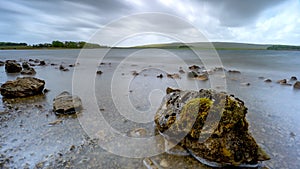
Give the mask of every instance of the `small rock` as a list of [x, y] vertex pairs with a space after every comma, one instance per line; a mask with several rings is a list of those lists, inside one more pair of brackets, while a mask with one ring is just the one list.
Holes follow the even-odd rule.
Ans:
[[99, 69], [96, 73], [96, 74], [101, 75], [103, 72], [100, 70]]
[[7, 73], [20, 73], [22, 69], [21, 65], [20, 64], [15, 61], [17, 60], [7, 60], [5, 63], [5, 69]]
[[273, 81], [271, 79], [267, 79], [263, 81], [267, 83], [269, 83]]
[[161, 74], [156, 77], [158, 78], [163, 78], [163, 75]]
[[40, 63], [40, 60], [39, 59], [35, 59], [34, 62], [35, 63]]
[[300, 89], [300, 81], [297, 81], [294, 85], [293, 87], [296, 89]]
[[75, 64], [70, 64], [69, 67], [75, 67]]
[[46, 88], [45, 88], [43, 92], [46, 93], [48, 93], [50, 90]]
[[296, 81], [297, 79], [297, 77], [295, 76], [293, 76], [289, 79], [292, 81]]
[[191, 65], [193, 66], [189, 66], [190, 71], [191, 70], [195, 70], [196, 71], [200, 69], [200, 67], [196, 65]]
[[198, 74], [196, 72], [192, 71], [187, 73], [189, 74], [187, 76], [190, 78], [194, 78], [198, 77]]
[[257, 78], [259, 79], [265, 79], [265, 78], [261, 76], [259, 77]]
[[25, 69], [31, 68], [30, 67], [28, 62], [23, 62], [22, 64], [22, 68]]
[[46, 64], [46, 62], [42, 60], [39, 62], [39, 66], [45, 66]]
[[276, 82], [282, 85], [287, 84], [287, 80], [285, 79], [281, 79], [283, 80], [279, 80]]
[[167, 77], [174, 79], [180, 79], [181, 78], [179, 74], [173, 73], [175, 74], [167, 74]]
[[228, 73], [240, 74], [241, 72], [237, 70], [228, 70]]
[[21, 72], [21, 74], [29, 75], [33, 75], [37, 73], [36, 72], [34, 68], [30, 67], [28, 68], [24, 68]]
[[134, 76], [138, 76], [140, 74], [136, 71], [132, 71], [132, 75]]
[[209, 79], [207, 74], [201, 74], [196, 77], [195, 78], [195, 79], [203, 81], [205, 81]]
[[53, 110], [57, 115], [64, 114], [74, 114], [77, 112], [75, 111], [80, 111], [82, 108], [82, 104], [81, 99], [77, 96], [73, 96], [69, 93], [65, 91], [64, 91], [55, 98], [54, 97], [53, 104]]
[[250, 83], [241, 83], [241, 85], [248, 86], [250, 86]]
[[16, 80], [12, 81], [8, 81], [1, 86], [1, 95], [8, 98], [25, 97], [40, 94], [42, 94], [43, 88], [44, 90], [45, 81], [32, 77], [24, 77], [22, 78], [17, 78]]
[[65, 66], [61, 65], [59, 66], [59, 70], [64, 71], [69, 71], [69, 69], [64, 67]]

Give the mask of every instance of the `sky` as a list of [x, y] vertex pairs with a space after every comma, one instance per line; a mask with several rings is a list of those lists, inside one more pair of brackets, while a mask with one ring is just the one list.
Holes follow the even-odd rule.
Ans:
[[[122, 18], [134, 15], [152, 12], [166, 14], [176, 17], [192, 26], [204, 35], [208, 41], [235, 42], [266, 44], [277, 44], [300, 45], [300, 4], [299, 0], [53, 0], [49, 1], [43, 0], [0, 0], [0, 41], [19, 42], [24, 42], [31, 44], [50, 42], [54, 40], [67, 41], [88, 41], [100, 31], [107, 29], [107, 25], [120, 21]], [[138, 34], [149, 28], [153, 28], [159, 32], [159, 29], [168, 29], [174, 34], [180, 34], [187, 31], [186, 26], [174, 25], [175, 20], [171, 21], [167, 20], [162, 17], [158, 17], [151, 19], [136, 20], [120, 24], [111, 31], [106, 32], [103, 39], [108, 38], [134, 28], [136, 34], [132, 33], [132, 36], [124, 38], [122, 42], [111, 44], [104, 44], [102, 45], [130, 46], [147, 44], [172, 42], [177, 40], [158, 34]], [[186, 32], [192, 36], [194, 32]]]

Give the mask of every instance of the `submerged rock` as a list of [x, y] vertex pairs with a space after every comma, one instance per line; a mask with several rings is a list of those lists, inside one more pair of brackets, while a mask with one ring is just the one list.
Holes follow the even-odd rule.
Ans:
[[221, 92], [219, 93], [213, 90], [188, 91], [174, 90], [168, 87], [167, 94], [164, 98], [162, 103], [155, 116], [156, 129], [169, 141], [176, 141], [190, 153], [194, 157], [199, 161], [207, 165], [216, 167], [231, 166], [239, 166], [254, 167], [258, 165], [258, 162], [270, 159], [270, 157], [259, 147], [254, 139], [248, 131], [248, 123], [246, 119], [247, 108], [245, 107], [243, 102], [239, 99]]
[[45, 82], [46, 81], [31, 77], [24, 77], [22, 78], [17, 78], [16, 80], [12, 81], [8, 81], [1, 86], [1, 95], [2, 95], [7, 98], [8, 98], [26, 97], [40, 94], [41, 95], [45, 85]]
[[22, 68], [20, 64], [15, 61], [17, 60], [7, 60], [5, 63], [5, 69], [7, 73], [17, 73], [21, 72]]
[[296, 81], [297, 79], [297, 77], [295, 76], [293, 76], [289, 79], [292, 81]]
[[69, 93], [65, 91], [64, 91], [55, 98], [54, 97], [53, 104], [53, 111], [58, 115], [64, 114], [65, 115], [70, 114], [74, 114], [82, 109], [82, 104], [81, 99], [77, 96], [73, 96]]

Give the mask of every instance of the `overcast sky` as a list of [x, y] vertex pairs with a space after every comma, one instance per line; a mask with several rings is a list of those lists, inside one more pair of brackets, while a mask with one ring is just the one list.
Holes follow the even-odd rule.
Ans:
[[[106, 25], [112, 22], [117, 22], [120, 18], [140, 13], [149, 12], [159, 12], [176, 16], [188, 22], [201, 32], [210, 41], [219, 41], [234, 42], [282, 44], [300, 45], [300, 5], [299, 0], [81, 0], [7, 0], [0, 0], [0, 41], [25, 42], [31, 44], [49, 42], [56, 40], [66, 41], [70, 40], [79, 41], [79, 40], [88, 41], [98, 31], [105, 29]], [[130, 28], [134, 28], [136, 32], [143, 32], [143, 29], [150, 27], [168, 27], [174, 33], [182, 34], [183, 28], [180, 26], [171, 26], [170, 22], [158, 17], [155, 21], [147, 20], [124, 23], [114, 31], [111, 31], [106, 34], [109, 37], [126, 30]], [[140, 35], [138, 36], [133, 36], [120, 44], [125, 45], [134, 45], [175, 41], [171, 39], [158, 35]], [[189, 32], [190, 36], [194, 33]]]

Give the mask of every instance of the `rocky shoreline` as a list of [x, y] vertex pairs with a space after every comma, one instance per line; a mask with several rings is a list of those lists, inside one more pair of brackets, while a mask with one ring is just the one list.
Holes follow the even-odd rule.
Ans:
[[[51, 89], [45, 89], [45, 81], [33, 77], [36, 71], [33, 67], [38, 66], [50, 66], [63, 72], [67, 71], [79, 64], [70, 64], [66, 66], [62, 64], [48, 63], [42, 60], [33, 59], [20, 62], [14, 61], [10, 61], [0, 62], [4, 66], [7, 73], [19, 74], [27, 77], [18, 78], [12, 81], [9, 81], [1, 85], [1, 93], [3, 96], [4, 110], [0, 113], [1, 121], [1, 127], [5, 127], [5, 123], [13, 119], [15, 115], [15, 112], [21, 112], [17, 115], [23, 116], [26, 110], [30, 115], [31, 109], [36, 110], [40, 113], [46, 113], [42, 115], [47, 119], [45, 124], [48, 126], [61, 127], [62, 124], [67, 123], [69, 116], [76, 119], [76, 115], [82, 110], [81, 100], [77, 96], [73, 96], [66, 92], [61, 91], [62, 93], [58, 95], [53, 101], [53, 103], [46, 103], [49, 105], [38, 104], [38, 101], [33, 101], [36, 100], [43, 99]], [[86, 161], [90, 161], [90, 158], [85, 160], [81, 152], [88, 153], [88, 149], [102, 149], [94, 142], [98, 141], [92, 140], [85, 136], [84, 143], [80, 144], [70, 144], [69, 149], [59, 153], [50, 155], [46, 159], [34, 165], [37, 168], [63, 168], [75, 166], [75, 165], [84, 166]], [[172, 72], [164, 74], [152, 75], [159, 79], [167, 78], [174, 79], [181, 79], [186, 76], [189, 79], [202, 82], [209, 80], [210, 76], [216, 72], [223, 71], [233, 82], [237, 76], [240, 76], [244, 73], [237, 70], [227, 70], [224, 68], [216, 68], [212, 70], [207, 70], [203, 67], [195, 65], [185, 68], [180, 67], [177, 72]], [[8, 157], [4, 154], [0, 154], [0, 166], [4, 168], [10, 168], [10, 165], [13, 164], [13, 157]], [[293, 86], [294, 89], [298, 89], [300, 84], [296, 77], [293, 76], [288, 80], [278, 82], [278, 84], [289, 86]], [[190, 156], [195, 156], [194, 158], [193, 165], [197, 164], [197, 157], [203, 155], [194, 155], [198, 153], [191, 148], [195, 146], [186, 144], [192, 140], [187, 139], [184, 145], [185, 147], [189, 147]], [[160, 166], [164, 166], [168, 169], [168, 162], [161, 160], [159, 165], [153, 164], [154, 168]], [[102, 69], [94, 73], [101, 76], [107, 72]], [[226, 165], [237, 165], [242, 164], [230, 161], [226, 161]], [[134, 77], [142, 75], [137, 71], [133, 70], [132, 74]], [[240, 86], [250, 86], [251, 82], [242, 82]], [[272, 83], [272, 80], [259, 77], [259, 79]], [[143, 163], [141, 158], [140, 160], [133, 160], [132, 163]], [[23, 166], [23, 168], [31, 168], [29, 164]], [[62, 116], [60, 115], [67, 117], [58, 118], [54, 115]], [[32, 103], [28, 103], [27, 100], [32, 100]], [[105, 65], [104, 64], [100, 64], [100, 68]], [[108, 153], [103, 150], [100, 151], [103, 153]], [[82, 157], [83, 160], [76, 161]], [[21, 88], [15, 86], [20, 86], [21, 83]], [[212, 161], [217, 160], [212, 158]], [[113, 164], [113, 159], [110, 160]], [[132, 164], [134, 167], [136, 164]], [[117, 166], [121, 164], [116, 164]]]

